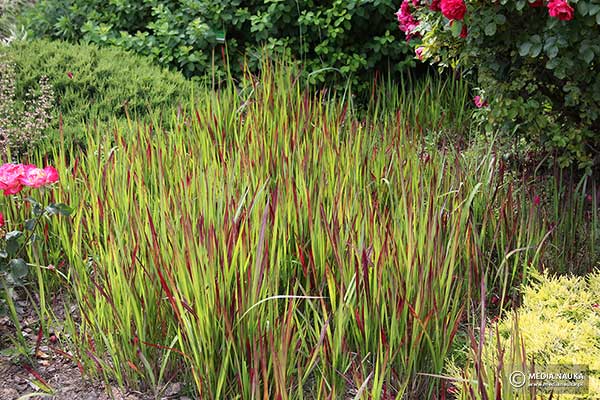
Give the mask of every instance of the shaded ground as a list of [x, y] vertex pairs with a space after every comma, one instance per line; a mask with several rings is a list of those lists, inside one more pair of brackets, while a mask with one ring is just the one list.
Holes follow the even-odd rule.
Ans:
[[[40, 344], [37, 355], [29, 361], [24, 357], [18, 355], [15, 349], [11, 347], [10, 338], [15, 338], [16, 329], [8, 317], [0, 317], [0, 400], [16, 400], [24, 396], [28, 399], [83, 400], [137, 400], [172, 399], [191, 400], [184, 396], [180, 396], [181, 384], [171, 384], [159, 398], [150, 394], [131, 391], [124, 391], [115, 386], [110, 387], [113, 396], [110, 396], [103, 382], [84, 377], [75, 363], [61, 353], [61, 349], [55, 350], [52, 346], [49, 338], [42, 338]], [[22, 331], [32, 351], [36, 348], [38, 320], [24, 300], [20, 300], [21, 310], [19, 317]], [[64, 304], [60, 300], [52, 306], [60, 318]], [[28, 397], [37, 392], [41, 395]]]
[[[38, 360], [37, 364], [29, 368], [25, 365], [17, 365], [13, 363], [6, 356], [0, 356], [0, 400], [15, 400], [22, 396], [34, 393], [40, 393], [44, 396], [29, 397], [33, 399], [80, 400], [109, 400], [110, 396], [107, 393], [103, 384], [84, 379], [76, 366], [70, 361], [61, 356], [53, 355], [50, 359]], [[114, 399], [119, 400], [142, 400], [151, 399], [152, 397], [138, 393], [126, 393], [116, 388], [112, 388]], [[46, 394], [42, 391], [34, 373], [38, 374], [48, 385], [53, 390], [52, 395]]]

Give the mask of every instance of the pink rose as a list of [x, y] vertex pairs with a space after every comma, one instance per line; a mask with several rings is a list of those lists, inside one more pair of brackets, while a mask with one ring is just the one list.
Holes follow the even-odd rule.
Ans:
[[55, 168], [50, 166], [43, 169], [39, 168], [34, 165], [28, 165], [24, 167], [24, 173], [20, 180], [23, 185], [35, 188], [38, 188], [58, 181], [58, 174]]
[[451, 20], [462, 20], [466, 12], [466, 6], [463, 0], [441, 0], [441, 10], [443, 15], [447, 18]]
[[54, 167], [48, 166], [42, 169], [34, 165], [27, 165], [8, 163], [0, 166], [0, 190], [3, 190], [5, 195], [15, 194], [20, 192], [24, 186], [36, 188], [57, 182], [59, 179], [58, 173]]
[[564, 0], [551, 0], [547, 6], [549, 11], [549, 15], [558, 19], [564, 21], [572, 20], [573, 18], [574, 9]]
[[45, 185], [46, 181], [46, 174], [43, 169], [38, 168], [34, 165], [28, 165], [24, 167], [25, 171], [23, 175], [20, 179], [21, 184], [34, 188], [38, 188]]
[[57, 182], [59, 180], [59, 176], [57, 171], [54, 167], [50, 166], [45, 166], [44, 171], [46, 174], [46, 184], [49, 184]]
[[22, 189], [22, 184], [20, 180], [24, 172], [24, 168], [22, 164], [8, 163], [0, 166], [0, 190], [3, 190], [5, 195], [14, 194], [19, 193]]
[[418, 47], [415, 51], [416, 57], [420, 60], [422, 61], [423, 60], [423, 56], [422, 54], [424, 50], [424, 47]]
[[482, 96], [475, 96], [473, 99], [473, 101], [477, 108], [480, 108], [488, 106], [488, 102], [483, 100], [481, 97]]
[[441, 11], [440, 4], [441, 0], [432, 0], [431, 5], [430, 3], [429, 9], [432, 11]]
[[397, 19], [399, 23], [399, 29], [405, 33], [407, 40], [416, 35], [412, 32], [419, 26], [419, 22], [415, 19], [410, 10], [409, 0], [404, 0], [400, 8], [396, 13]]
[[0, 213], [0, 228], [2, 228], [5, 224], [5, 222], [4, 217], [2, 213]]

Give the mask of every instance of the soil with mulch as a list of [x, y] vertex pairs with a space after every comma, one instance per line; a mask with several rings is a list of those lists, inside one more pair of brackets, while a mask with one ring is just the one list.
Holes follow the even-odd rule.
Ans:
[[[69, 360], [59, 355], [53, 355], [46, 359], [37, 361], [36, 365], [29, 365], [25, 362], [15, 363], [5, 356], [0, 356], [0, 400], [16, 400], [23, 396], [39, 393], [40, 396], [27, 397], [34, 399], [79, 400], [107, 400], [111, 399], [104, 384], [86, 379], [82, 376], [78, 368]], [[118, 400], [148, 400], [153, 397], [140, 393], [127, 392], [111, 386], [112, 398]], [[48, 389], [43, 390], [44, 385], [39, 378], [43, 379]]]
[[[21, 305], [19, 317], [22, 332], [34, 356], [28, 357], [21, 356], [11, 345], [9, 338], [14, 338], [16, 333], [15, 326], [8, 317], [0, 317], [0, 400], [17, 400], [24, 396], [28, 399], [81, 400], [153, 400], [174, 399], [191, 400], [184, 396], [180, 396], [181, 384], [171, 384], [160, 396], [117, 388], [117, 385], [106, 386], [104, 382], [85, 377], [75, 362], [67, 357], [66, 354], [52, 344], [52, 337], [48, 338], [38, 337], [39, 322], [24, 299], [16, 303]], [[58, 314], [62, 314], [62, 300], [52, 306]]]

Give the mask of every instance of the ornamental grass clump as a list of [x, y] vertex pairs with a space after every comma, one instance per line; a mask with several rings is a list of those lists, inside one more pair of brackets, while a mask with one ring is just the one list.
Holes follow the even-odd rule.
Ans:
[[[69, 281], [82, 319], [79, 327], [67, 312], [66, 334], [58, 335], [86, 371], [120, 383], [151, 390], [158, 396], [169, 381], [188, 382], [187, 390], [202, 399], [436, 398], [444, 383], [430, 374], [441, 374], [455, 334], [466, 320], [472, 302], [478, 303], [482, 283], [506, 302], [513, 293], [502, 289], [527, 278], [528, 270], [537, 266], [546, 229], [525, 196], [503, 181], [501, 162], [489, 151], [472, 158], [456, 152], [427, 150], [410, 121], [427, 119], [428, 108], [402, 110], [403, 104], [389, 103], [384, 106], [397, 110], [367, 121], [356, 118], [347, 102], [305, 92], [297, 70], [264, 62], [261, 77], [246, 75], [239, 88], [228, 82], [217, 90], [207, 87], [169, 125], [132, 123], [129, 129], [101, 130], [88, 134], [85, 153], [67, 161], [56, 152], [64, 178], [56, 199], [74, 205], [74, 218], [61, 224], [58, 230], [69, 265]], [[416, 103], [422, 92], [407, 92], [386, 98]]]
[[600, 186], [594, 176], [585, 176], [578, 180], [572, 170], [568, 171], [555, 170], [555, 175], [540, 181], [546, 193], [542, 194], [548, 207], [544, 207], [546, 215], [552, 229], [551, 243], [544, 255], [545, 263], [552, 266], [551, 271], [555, 273], [582, 275], [589, 274], [600, 266]]

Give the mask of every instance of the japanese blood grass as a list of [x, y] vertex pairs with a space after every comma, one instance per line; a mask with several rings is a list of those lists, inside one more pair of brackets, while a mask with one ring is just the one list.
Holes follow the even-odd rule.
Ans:
[[508, 339], [499, 334], [498, 323], [488, 327], [483, 334], [476, 336], [474, 331], [469, 332], [470, 342], [466, 365], [456, 364], [454, 360], [448, 361], [448, 375], [439, 377], [446, 380], [448, 397], [463, 400], [477, 400], [504, 399], [508, 400], [531, 399], [546, 399], [542, 397], [536, 397], [535, 391], [516, 390], [510, 383], [510, 373], [517, 370], [524, 371], [529, 371], [526, 351], [517, 318], [515, 318], [511, 327], [511, 331]]
[[[62, 166], [61, 200], [77, 208], [71, 222], [59, 228], [71, 267], [71, 282], [81, 315], [80, 327], [68, 320], [77, 355], [86, 369], [131, 386], [151, 386], [157, 393], [168, 380], [185, 380], [199, 399], [433, 398], [438, 394], [439, 380], [416, 373], [441, 374], [446, 356], [471, 300], [477, 296], [480, 277], [513, 277], [512, 264], [501, 261], [515, 249], [539, 246], [545, 233], [540, 225], [527, 220], [536, 216], [513, 206], [511, 190], [496, 177], [498, 163], [489, 151], [474, 162], [454, 152], [423, 154], [419, 139], [408, 130], [401, 110], [368, 123], [354, 118], [343, 103], [306, 94], [298, 83], [297, 72], [283, 66], [265, 64], [260, 79], [246, 76], [241, 93], [230, 83], [217, 91], [203, 90], [189, 113], [173, 118], [171, 127], [137, 126], [87, 137], [87, 153]], [[535, 259], [533, 250], [528, 257], [517, 251], [518, 269]], [[491, 246], [498, 235], [503, 237], [502, 245]]]
[[442, 79], [438, 76], [428, 75], [420, 79], [413, 78], [408, 74], [406, 80], [396, 83], [389, 79], [381, 81], [374, 81], [371, 99], [365, 117], [369, 120], [376, 120], [400, 109], [405, 130], [419, 136], [424, 137], [426, 142], [431, 145], [436, 145], [443, 142], [457, 143], [469, 137], [471, 121], [470, 93], [467, 81], [460, 79]]
[[545, 191], [539, 193], [542, 202], [549, 205], [546, 210], [547, 217], [553, 224], [551, 245], [545, 257], [546, 265], [551, 272], [583, 275], [591, 272], [600, 266], [600, 186], [593, 175], [583, 177], [579, 179], [574, 178], [576, 171], [566, 171], [554, 170], [554, 176], [547, 178], [544, 187]]

